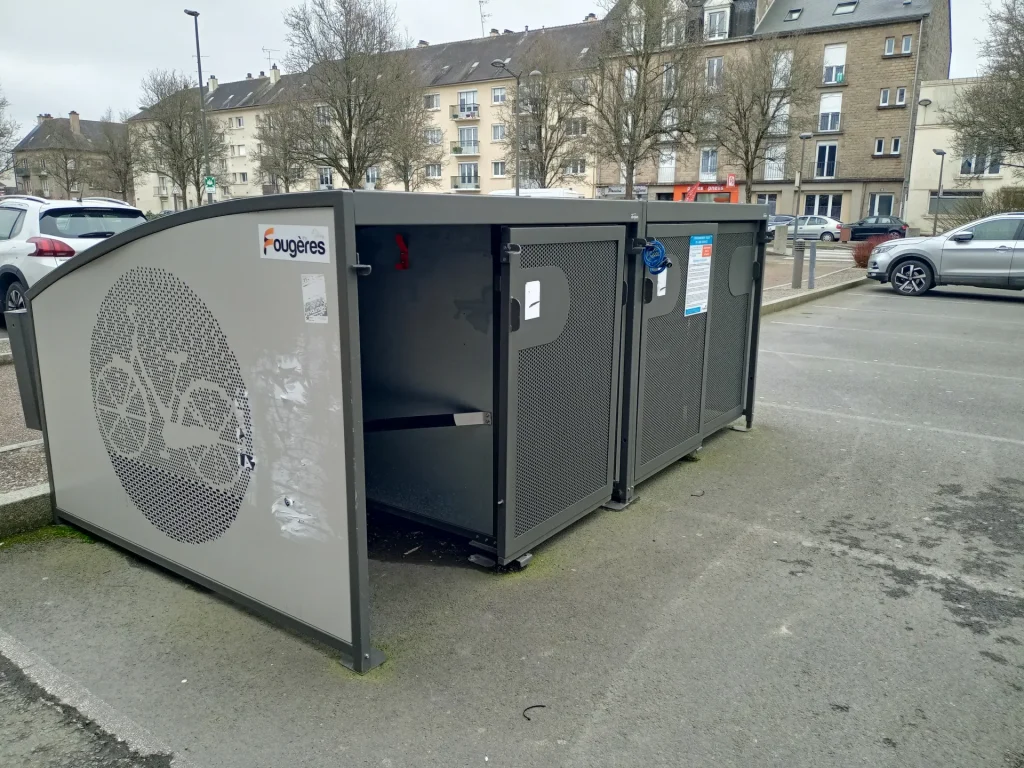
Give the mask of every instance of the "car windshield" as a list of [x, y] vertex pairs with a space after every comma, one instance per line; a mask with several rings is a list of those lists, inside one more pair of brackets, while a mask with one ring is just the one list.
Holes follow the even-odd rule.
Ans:
[[133, 209], [83, 207], [70, 209], [60, 209], [45, 211], [40, 216], [40, 234], [68, 238], [106, 238], [147, 221], [141, 211]]

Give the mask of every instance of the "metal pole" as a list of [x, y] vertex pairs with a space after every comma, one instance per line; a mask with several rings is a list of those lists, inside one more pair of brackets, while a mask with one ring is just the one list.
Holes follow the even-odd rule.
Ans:
[[805, 250], [805, 242], [800, 240], [795, 240], [793, 249], [794, 259], [791, 287], [799, 290], [802, 286], [802, 279]]
[[933, 228], [932, 237], [936, 236], [937, 232], [937, 224], [940, 211], [943, 188], [943, 178], [945, 154], [943, 154], [940, 159], [940, 172], [938, 190], [938, 194], [936, 204], [936, 211], [933, 220]]
[[800, 194], [802, 187], [803, 175], [805, 167], [805, 160], [806, 140], [802, 140], [801, 147], [800, 182], [796, 192], [796, 198], [794, 210], [795, 216], [794, 247], [799, 238], [800, 230], [799, 217], [800, 219]]
[[810, 246], [808, 268], [808, 289], [813, 289], [815, 286], [815, 276], [816, 256], [817, 242], [812, 240], [809, 244]]
[[[197, 58], [202, 126], [204, 152], [206, 176], [212, 176], [211, 172], [205, 103], [203, 74], [202, 73], [200, 42], [198, 27], [198, 11], [184, 11], [193, 17], [194, 22]], [[214, 202], [213, 195], [213, 191], [208, 191], [208, 205]]]
[[521, 170], [520, 161], [522, 140], [521, 131], [521, 116], [522, 110], [520, 81], [522, 72], [516, 78], [516, 162], [515, 185], [515, 196], [520, 197], [520, 180]]

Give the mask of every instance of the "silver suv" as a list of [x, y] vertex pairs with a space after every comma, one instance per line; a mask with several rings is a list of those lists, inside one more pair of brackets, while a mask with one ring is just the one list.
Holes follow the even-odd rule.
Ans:
[[872, 251], [869, 260], [867, 276], [882, 283], [890, 282], [894, 291], [901, 295], [918, 296], [939, 285], [958, 285], [1023, 290], [1024, 284], [1024, 213], [1015, 212], [1001, 214], [976, 221], [935, 237], [901, 239], [881, 244]]

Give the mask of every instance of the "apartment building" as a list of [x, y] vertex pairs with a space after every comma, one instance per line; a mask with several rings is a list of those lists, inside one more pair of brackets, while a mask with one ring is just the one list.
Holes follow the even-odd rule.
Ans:
[[[56, 118], [49, 114], [38, 115], [36, 126], [13, 148], [15, 185], [18, 193], [58, 199], [87, 196], [113, 196], [114, 192], [105, 188], [87, 168], [99, 162], [101, 148], [105, 140], [105, 130], [124, 131], [124, 124], [80, 119], [77, 111], [70, 111], [68, 118]], [[74, 179], [70, 184], [62, 185], [61, 180], [66, 178], [55, 165], [66, 163], [72, 166], [68, 175]], [[79, 163], [83, 166], [77, 169], [73, 166]]]
[[[694, 5], [686, 33], [702, 36], [706, 77], [710, 88], [723, 78], [731, 58], [759, 36], [798, 37], [811, 48], [821, 75], [814, 111], [793, 114], [779, 127], [771, 159], [758, 169], [753, 179], [742, 178], [743, 172], [719, 147], [707, 146], [684, 152], [665, 151], [660, 161], [641, 170], [634, 182], [652, 199], [735, 202], [745, 199], [745, 186], [750, 184], [757, 201], [780, 213], [821, 214], [848, 221], [872, 214], [903, 213], [921, 80], [947, 77], [951, 50], [949, 0], [706, 0], [701, 7]], [[601, 168], [597, 194], [612, 196], [622, 188], [616, 169]], [[810, 133], [812, 138], [801, 140], [798, 135]]]
[[[977, 77], [923, 82], [917, 104], [917, 129], [910, 169], [909, 194], [905, 218], [909, 225], [929, 235], [933, 230], [942, 231], [942, 221], [936, 222], [936, 214], [951, 213], [965, 200], [976, 199], [1007, 186], [1017, 186], [1012, 170], [1003, 168], [1000, 154], [983, 149], [964, 158], [953, 151], [955, 133], [944, 121], [943, 112], [953, 108], [958, 96], [978, 81]], [[939, 196], [940, 173], [943, 186], [941, 200]], [[940, 156], [936, 151], [947, 153]]]

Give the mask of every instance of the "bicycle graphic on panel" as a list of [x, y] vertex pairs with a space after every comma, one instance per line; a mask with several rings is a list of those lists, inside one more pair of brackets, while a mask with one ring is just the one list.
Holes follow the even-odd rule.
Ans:
[[[201, 379], [192, 380], [182, 393], [178, 391], [178, 380], [189, 360], [188, 352], [167, 352], [163, 356], [173, 367], [169, 402], [164, 402], [147, 369], [138, 345], [137, 306], [129, 305], [126, 313], [132, 325], [128, 359], [116, 354], [98, 373], [94, 393], [94, 403], [105, 443], [124, 459], [139, 459], [157, 434], [155, 421], [160, 421], [163, 447], [157, 454], [163, 459], [174, 460], [171, 451], [181, 451], [198, 479], [218, 490], [231, 489], [242, 472], [254, 469], [253, 457], [244, 452], [245, 420], [236, 400], [221, 385]], [[178, 471], [184, 474], [188, 468], [178, 465]]]

